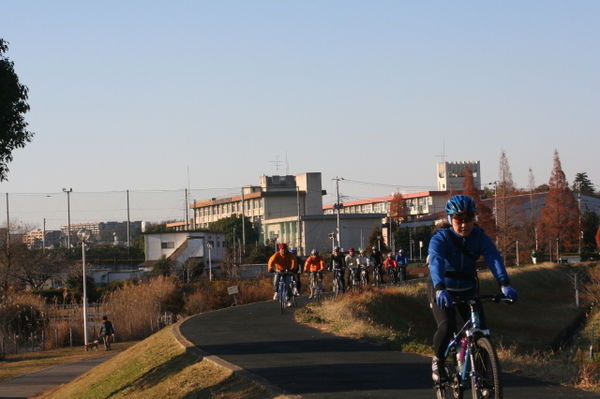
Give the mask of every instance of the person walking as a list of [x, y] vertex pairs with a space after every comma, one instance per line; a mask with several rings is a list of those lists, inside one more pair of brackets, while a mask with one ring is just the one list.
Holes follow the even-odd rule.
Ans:
[[108, 318], [106, 314], [102, 318], [102, 322], [100, 330], [100, 334], [106, 351], [111, 351], [111, 345], [110, 341], [112, 337], [114, 341], [114, 337], [115, 331], [112, 322]]

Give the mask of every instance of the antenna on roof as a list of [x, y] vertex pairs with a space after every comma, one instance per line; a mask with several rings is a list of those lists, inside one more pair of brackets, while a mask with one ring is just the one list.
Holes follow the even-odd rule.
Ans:
[[443, 140], [443, 142], [442, 153], [435, 156], [438, 157], [441, 159], [441, 162], [445, 162], [446, 158], [445, 147], [445, 140]]
[[289, 164], [287, 155], [287, 151], [285, 154], [285, 175], [289, 175]]
[[278, 156], [275, 157], [277, 158], [273, 161], [271, 161], [269, 162], [275, 166], [275, 168], [276, 174], [279, 175], [279, 170], [281, 163]]

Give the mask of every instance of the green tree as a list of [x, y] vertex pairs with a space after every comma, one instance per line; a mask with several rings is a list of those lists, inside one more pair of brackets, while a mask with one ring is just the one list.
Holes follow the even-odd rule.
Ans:
[[15, 149], [24, 147], [27, 142], [30, 142], [34, 134], [26, 129], [28, 125], [24, 118], [24, 114], [29, 111], [30, 108], [27, 102], [28, 96], [28, 91], [27, 87], [21, 84], [14, 69], [14, 63], [4, 56], [8, 49], [8, 43], [0, 38], [0, 181], [7, 180], [8, 164], [13, 158], [12, 153]]
[[152, 270], [151, 275], [156, 276], [167, 276], [171, 275], [174, 264], [174, 262], [163, 255], [155, 264]]
[[590, 180], [586, 172], [581, 172], [576, 174], [572, 187], [573, 191], [577, 191], [582, 194], [589, 195], [593, 195], [595, 192], [593, 183]]
[[[221, 231], [225, 233], [226, 240], [226, 244], [228, 247], [232, 247], [234, 242], [239, 243], [243, 242], [242, 237], [243, 230], [242, 227], [242, 219], [241, 215], [232, 215], [209, 224], [209, 230]], [[249, 218], [244, 217], [244, 225], [245, 241], [247, 246], [255, 244], [259, 237], [258, 233]]]

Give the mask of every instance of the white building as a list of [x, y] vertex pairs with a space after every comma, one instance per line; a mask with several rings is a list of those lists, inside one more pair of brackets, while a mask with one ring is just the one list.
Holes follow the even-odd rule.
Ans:
[[477, 191], [481, 189], [480, 161], [454, 162], [449, 162], [445, 161], [437, 163], [437, 187], [438, 191], [463, 191], [463, 186], [465, 173], [465, 169], [468, 168], [472, 171], [474, 187]]
[[210, 259], [213, 267], [218, 267], [224, 257], [226, 244], [224, 233], [211, 231], [174, 231], [172, 232], [150, 233], [143, 233], [145, 248], [145, 260], [144, 265], [149, 271], [154, 264], [164, 256], [166, 258], [175, 262], [175, 269], [181, 269], [186, 260], [190, 258], [200, 258], [208, 268], [209, 251], [210, 253]]

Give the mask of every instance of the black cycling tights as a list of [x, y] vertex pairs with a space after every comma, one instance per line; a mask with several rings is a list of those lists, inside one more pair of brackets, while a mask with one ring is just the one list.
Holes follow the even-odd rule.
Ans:
[[[446, 347], [452, 338], [457, 329], [457, 313], [462, 321], [460, 327], [470, 318], [468, 305], [461, 305], [443, 309], [437, 306], [435, 299], [435, 291], [432, 285], [429, 285], [428, 294], [429, 302], [437, 325], [437, 329], [433, 338], [433, 348], [436, 357], [443, 359], [445, 354]], [[483, 308], [479, 305], [480, 328], [486, 328], [485, 317], [483, 312]]]

